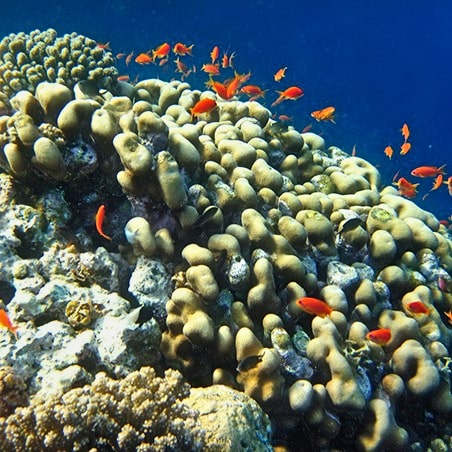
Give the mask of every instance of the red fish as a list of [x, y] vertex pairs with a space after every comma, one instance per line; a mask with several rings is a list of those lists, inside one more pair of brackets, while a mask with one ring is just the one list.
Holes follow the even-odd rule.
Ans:
[[213, 80], [211, 77], [210, 80], [205, 84], [208, 86], [216, 93], [222, 98], [226, 100], [228, 99], [227, 89], [228, 89], [227, 85], [221, 82]]
[[287, 67], [282, 67], [284, 68], [280, 68], [274, 75], [274, 79], [277, 83], [278, 82], [284, 77], [285, 77], [285, 73], [287, 69]]
[[410, 135], [410, 131], [408, 126], [405, 122], [402, 127], [401, 132], [404, 138], [404, 140], [406, 143]]
[[302, 130], [301, 133], [305, 133], [309, 132], [312, 128], [312, 124], [310, 124], [306, 125]]
[[210, 53], [211, 61], [212, 64], [214, 65], [218, 59], [220, 51], [218, 46], [215, 46]]
[[431, 166], [421, 166], [416, 168], [411, 171], [411, 175], [418, 177], [424, 178], [425, 177], [433, 177], [438, 175], [439, 174], [445, 174], [444, 167], [445, 169], [446, 164], [443, 165], [439, 167]]
[[323, 318], [326, 316], [330, 315], [333, 310], [327, 303], [323, 301], [316, 298], [310, 297], [303, 297], [296, 300], [296, 305], [305, 312], [312, 314], [317, 315]]
[[374, 330], [371, 331], [366, 334], [366, 339], [367, 339], [379, 345], [386, 345], [391, 339], [391, 332], [389, 329], [383, 328], [382, 329], [378, 329]]
[[318, 121], [330, 121], [335, 124], [335, 118], [334, 116], [335, 112], [335, 108], [333, 106], [329, 106], [320, 110], [314, 111], [310, 115]]
[[[146, 65], [152, 63], [154, 58], [147, 53], [141, 53], [135, 58], [135, 62], [142, 65]], [[127, 61], [126, 62], [127, 64]]]
[[392, 147], [390, 146], [386, 146], [386, 148], [384, 150], [384, 154], [391, 160], [392, 157], [394, 152]]
[[153, 58], [163, 58], [167, 56], [171, 49], [170, 45], [166, 42], [165, 42], [152, 51]]
[[202, 66], [201, 69], [202, 70], [208, 74], [213, 75], [218, 75], [220, 72], [219, 68], [219, 64], [211, 64], [207, 63]]
[[428, 315], [430, 313], [430, 309], [421, 301], [413, 301], [407, 303], [407, 308], [411, 313], [416, 314], [424, 314]]
[[283, 91], [276, 91], [279, 95], [278, 99], [270, 105], [272, 106], [272, 107], [279, 104], [280, 103], [285, 100], [296, 100], [303, 96], [304, 94], [303, 90], [300, 88], [296, 86], [292, 86]]
[[400, 155], [404, 155], [408, 153], [410, 151], [411, 147], [411, 143], [405, 141], [401, 146]]
[[285, 122], [289, 122], [293, 120], [293, 117], [289, 117], [288, 115], [282, 114], [278, 116], [278, 119], [281, 121]]
[[117, 81], [126, 82], [130, 81], [130, 76], [128, 75], [120, 75], [117, 77]]
[[5, 310], [4, 309], [0, 309], [0, 326], [2, 326], [6, 328], [11, 332], [13, 333], [16, 339], [17, 339], [17, 327], [12, 325], [11, 321], [8, 316]]
[[192, 55], [192, 49], [194, 45], [194, 44], [187, 46], [179, 42], [175, 44], [173, 48], [173, 53], [174, 53], [180, 56], [188, 55]]
[[112, 238], [104, 233], [103, 230], [103, 224], [105, 217], [105, 205], [101, 205], [98, 209], [95, 218], [95, 223], [97, 232], [104, 238], [108, 240], [112, 240]]
[[420, 184], [414, 184], [410, 182], [405, 178], [402, 177], [398, 179], [398, 181], [393, 185], [396, 185], [400, 194], [408, 198], [412, 198], [416, 196], [417, 194], [417, 186]]
[[217, 104], [215, 100], [209, 98], [205, 98], [198, 101], [191, 110], [191, 112], [192, 118], [204, 113], [208, 113], [215, 109], [217, 106]]

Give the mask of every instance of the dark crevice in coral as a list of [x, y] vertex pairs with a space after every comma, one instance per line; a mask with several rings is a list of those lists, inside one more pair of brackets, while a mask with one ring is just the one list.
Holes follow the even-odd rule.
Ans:
[[7, 304], [11, 301], [15, 294], [16, 290], [14, 286], [7, 281], [0, 280], [0, 299], [6, 304]]

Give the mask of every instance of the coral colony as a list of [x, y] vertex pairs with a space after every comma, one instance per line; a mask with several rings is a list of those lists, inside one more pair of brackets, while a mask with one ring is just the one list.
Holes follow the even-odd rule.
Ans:
[[450, 326], [452, 258], [450, 233], [434, 216], [399, 194], [395, 187], [382, 185], [380, 174], [371, 163], [333, 146], [326, 148], [324, 138], [311, 132], [301, 133], [285, 123], [271, 118], [271, 112], [258, 101], [226, 100], [211, 90], [201, 91], [180, 80], [145, 79], [134, 84], [119, 80], [110, 51], [75, 33], [58, 39], [55, 30], [9, 35], [0, 42], [0, 275], [2, 322], [0, 330], [0, 450], [88, 450], [92, 448], [119, 450], [272, 450], [272, 446], [375, 451], [416, 446], [425, 450], [440, 441], [450, 448], [450, 431], [443, 430], [452, 409], [450, 382]]

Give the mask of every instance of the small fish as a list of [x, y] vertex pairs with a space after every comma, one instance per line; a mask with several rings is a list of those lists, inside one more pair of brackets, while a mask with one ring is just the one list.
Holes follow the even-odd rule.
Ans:
[[420, 184], [414, 184], [410, 182], [406, 179], [407, 178], [402, 177], [398, 179], [398, 181], [394, 183], [398, 188], [399, 194], [408, 198], [412, 198], [416, 196], [417, 194], [417, 186]]
[[219, 68], [219, 64], [212, 64], [206, 63], [208, 64], [204, 64], [201, 68], [201, 70], [211, 75], [218, 75], [220, 72]]
[[104, 43], [96, 42], [96, 46], [101, 49], [106, 50], [111, 50], [110, 47], [110, 42]]
[[5, 310], [4, 309], [0, 309], [0, 326], [2, 326], [6, 328], [11, 332], [13, 333], [16, 339], [17, 339], [17, 327], [12, 325], [11, 321], [8, 316]]
[[180, 56], [188, 55], [192, 55], [192, 49], [194, 45], [194, 44], [187, 46], [179, 42], [175, 44], [173, 48], [173, 53], [174, 53]]
[[428, 315], [430, 313], [430, 309], [421, 301], [413, 301], [407, 303], [407, 308], [411, 313], [416, 314], [424, 314]]
[[265, 350], [264, 352], [258, 355], [252, 355], [247, 357], [239, 362], [236, 370], [239, 372], [247, 372], [258, 365], [261, 362], [263, 357], [265, 353]]
[[448, 188], [448, 192], [451, 197], [452, 195], [452, 176], [449, 176], [447, 180], [443, 183], [446, 184]]
[[357, 152], [356, 143], [355, 146], [354, 144], [351, 152], [351, 156], [354, 157], [356, 156]]
[[228, 99], [228, 95], [227, 91], [228, 87], [223, 83], [218, 81], [214, 81], [211, 77], [207, 83], [206, 81], [206, 85], [210, 87], [215, 93], [223, 99]]
[[134, 53], [133, 51], [127, 55], [125, 59], [126, 66], [127, 66], [131, 63]]
[[400, 155], [404, 155], [408, 153], [410, 151], [411, 147], [411, 143], [408, 142], [404, 142], [401, 146]]
[[115, 55], [116, 59], [121, 59], [125, 57], [127, 55], [124, 53], [119, 53]]
[[406, 143], [410, 135], [410, 131], [408, 125], [405, 123], [404, 123], [401, 130], [402, 135], [404, 138], [404, 140]]
[[302, 129], [301, 133], [305, 133], [309, 132], [312, 128], [313, 127], [312, 124], [308, 124]]
[[447, 311], [449, 312], [444, 311], [444, 313], [448, 319], [449, 324], [451, 324], [452, 326], [452, 310]]
[[305, 312], [323, 317], [330, 315], [333, 310], [326, 302], [312, 297], [302, 297], [295, 301], [297, 306]]
[[112, 238], [104, 233], [103, 230], [103, 224], [105, 217], [105, 205], [102, 204], [98, 209], [95, 218], [95, 223], [97, 232], [104, 238], [108, 240], [112, 240]]
[[130, 76], [128, 75], [120, 75], [117, 77], [117, 81], [127, 82], [130, 81]]
[[282, 78], [285, 77], [285, 73], [287, 69], [287, 67], [282, 67], [284, 68], [280, 68], [274, 75], [274, 80], [277, 82], [281, 81]]
[[192, 118], [204, 113], [209, 113], [217, 107], [217, 104], [215, 100], [209, 98], [205, 98], [200, 100], [199, 100], [190, 111], [191, 111]]
[[219, 47], [215, 45], [210, 53], [211, 61], [212, 65], [214, 65], [218, 59], [219, 57], [219, 52], [220, 54]]
[[163, 58], [167, 56], [171, 49], [170, 45], [166, 42], [159, 46], [154, 50], [152, 50], [152, 55], [153, 59], [158, 58]]
[[411, 175], [418, 177], [424, 178], [425, 177], [433, 177], [438, 175], [439, 174], [445, 174], [444, 167], [445, 169], [446, 164], [443, 165], [439, 167], [433, 166], [421, 166], [416, 168], [411, 171]]
[[335, 124], [335, 118], [334, 116], [335, 112], [335, 108], [333, 106], [329, 106], [320, 110], [314, 111], [310, 115], [318, 121], [330, 121]]
[[176, 70], [175, 71], [180, 73], [182, 74], [181, 79], [183, 80], [189, 76], [192, 73], [196, 72], [196, 68], [194, 65], [190, 70], [178, 57], [175, 61], [176, 66]]
[[430, 193], [430, 192], [434, 191], [438, 189], [442, 186], [443, 182], [443, 174], [438, 174], [433, 183], [433, 185], [429, 192], [428, 193], [424, 195], [422, 199], [425, 200], [425, 199]]
[[300, 88], [296, 86], [292, 86], [283, 91], [278, 91], [276, 92], [280, 95], [279, 96], [271, 105], [272, 108], [276, 105], [280, 104], [282, 101], [287, 100], [296, 100], [303, 96], [304, 95], [304, 91]]
[[153, 57], [151, 56], [147, 53], [141, 53], [135, 58], [135, 62], [141, 65], [146, 65], [152, 63], [153, 63]]
[[392, 147], [390, 146], [386, 146], [386, 148], [384, 150], [384, 154], [391, 160], [392, 157], [394, 152]]
[[240, 92], [245, 94], [256, 99], [265, 95], [265, 90], [262, 90], [259, 86], [255, 85], [245, 85], [247, 86], [243, 86], [240, 90]]
[[338, 231], [339, 234], [347, 232], [355, 229], [358, 227], [363, 225], [364, 223], [362, 219], [358, 217], [355, 217], [344, 220], [339, 224]]
[[235, 56], [235, 52], [233, 52], [228, 56], [225, 52], [223, 56], [221, 66], [222, 64], [222, 68], [226, 68], [229, 67], [234, 68], [233, 64], [233, 60]]
[[289, 122], [293, 120], [293, 117], [289, 117], [288, 115], [282, 114], [278, 116], [278, 119], [281, 121], [285, 122]]
[[389, 329], [383, 328], [384, 329], [379, 329], [373, 330], [367, 333], [365, 338], [379, 345], [387, 345], [387, 344], [391, 339], [391, 332]]

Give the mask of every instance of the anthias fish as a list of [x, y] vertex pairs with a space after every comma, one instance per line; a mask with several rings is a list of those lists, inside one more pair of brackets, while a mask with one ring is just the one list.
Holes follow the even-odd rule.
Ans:
[[296, 305], [305, 312], [323, 317], [325, 317], [331, 314], [333, 310], [326, 302], [316, 298], [310, 297], [303, 297], [296, 300]]

